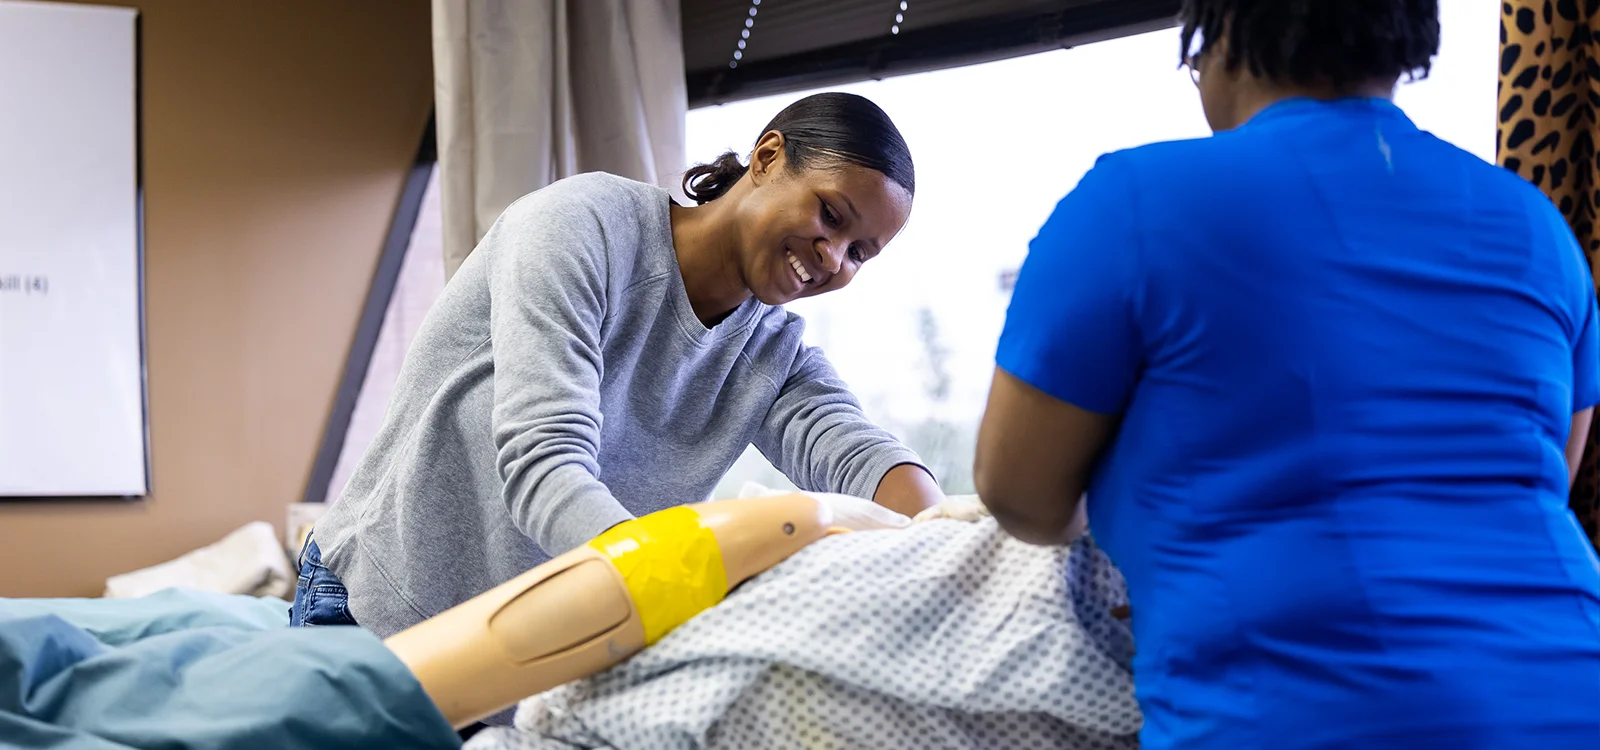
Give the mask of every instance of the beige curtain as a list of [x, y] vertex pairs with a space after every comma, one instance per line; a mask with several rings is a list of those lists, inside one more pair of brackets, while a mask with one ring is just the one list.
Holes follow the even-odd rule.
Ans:
[[603, 171], [669, 187], [684, 170], [686, 91], [678, 0], [433, 0], [434, 63], [446, 275], [452, 275], [503, 210], [518, 198], [558, 179], [584, 172]]

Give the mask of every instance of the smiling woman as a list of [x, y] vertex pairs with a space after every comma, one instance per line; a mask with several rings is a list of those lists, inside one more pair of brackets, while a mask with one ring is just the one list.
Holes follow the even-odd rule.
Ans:
[[684, 192], [702, 206], [698, 209], [674, 208], [674, 239], [692, 303], [702, 321], [716, 320], [752, 295], [767, 305], [778, 305], [844, 288], [865, 262], [877, 256], [908, 220], [915, 186], [914, 168], [906, 143], [886, 114], [869, 100], [852, 94], [826, 93], [805, 97], [781, 111], [763, 130], [746, 167], [735, 152], [727, 152], [709, 164], [692, 168], [684, 175]]
[[569, 177], [520, 200], [508, 208], [449, 282], [412, 343], [379, 434], [301, 555], [303, 579], [316, 583], [297, 592], [296, 624], [352, 624], [388, 636], [499, 584], [635, 516], [704, 499], [748, 444], [754, 444], [803, 489], [864, 497], [909, 516], [943, 498], [917, 456], [870, 421], [819, 350], [803, 345], [803, 321], [777, 305], [841, 288], [899, 232], [909, 215], [913, 182], [910, 155], [893, 123], [875, 105], [857, 96], [825, 95], [796, 102], [773, 122], [745, 169], [735, 157], [701, 170], [688, 187], [701, 206], [679, 207], [663, 189], [602, 173]]

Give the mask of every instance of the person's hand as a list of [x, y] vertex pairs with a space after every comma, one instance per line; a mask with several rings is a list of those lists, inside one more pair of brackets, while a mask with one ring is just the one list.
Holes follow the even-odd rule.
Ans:
[[976, 495], [951, 496], [918, 514], [911, 520], [914, 524], [939, 519], [947, 519], [968, 522], [975, 522], [990, 515], [987, 508]]

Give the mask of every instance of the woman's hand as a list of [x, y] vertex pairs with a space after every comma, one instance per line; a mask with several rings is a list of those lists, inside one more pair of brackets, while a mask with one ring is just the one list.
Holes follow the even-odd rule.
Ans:
[[976, 495], [961, 495], [949, 497], [915, 516], [912, 522], [917, 523], [939, 519], [947, 519], [968, 522], [975, 522], [990, 515], [987, 508]]
[[874, 503], [909, 517], [913, 517], [945, 500], [945, 496], [926, 469], [915, 464], [901, 464], [891, 469], [881, 480], [873, 498]]

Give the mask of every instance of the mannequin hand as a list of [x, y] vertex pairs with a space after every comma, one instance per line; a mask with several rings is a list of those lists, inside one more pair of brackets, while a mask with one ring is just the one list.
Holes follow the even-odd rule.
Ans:
[[809, 493], [831, 509], [833, 516], [833, 526], [858, 531], [904, 528], [912, 524], [913, 519], [868, 500], [843, 495], [831, 494]]
[[913, 524], [938, 519], [947, 519], [968, 522], [975, 522], [990, 515], [988, 510], [976, 495], [952, 496], [920, 513], [913, 518]]

